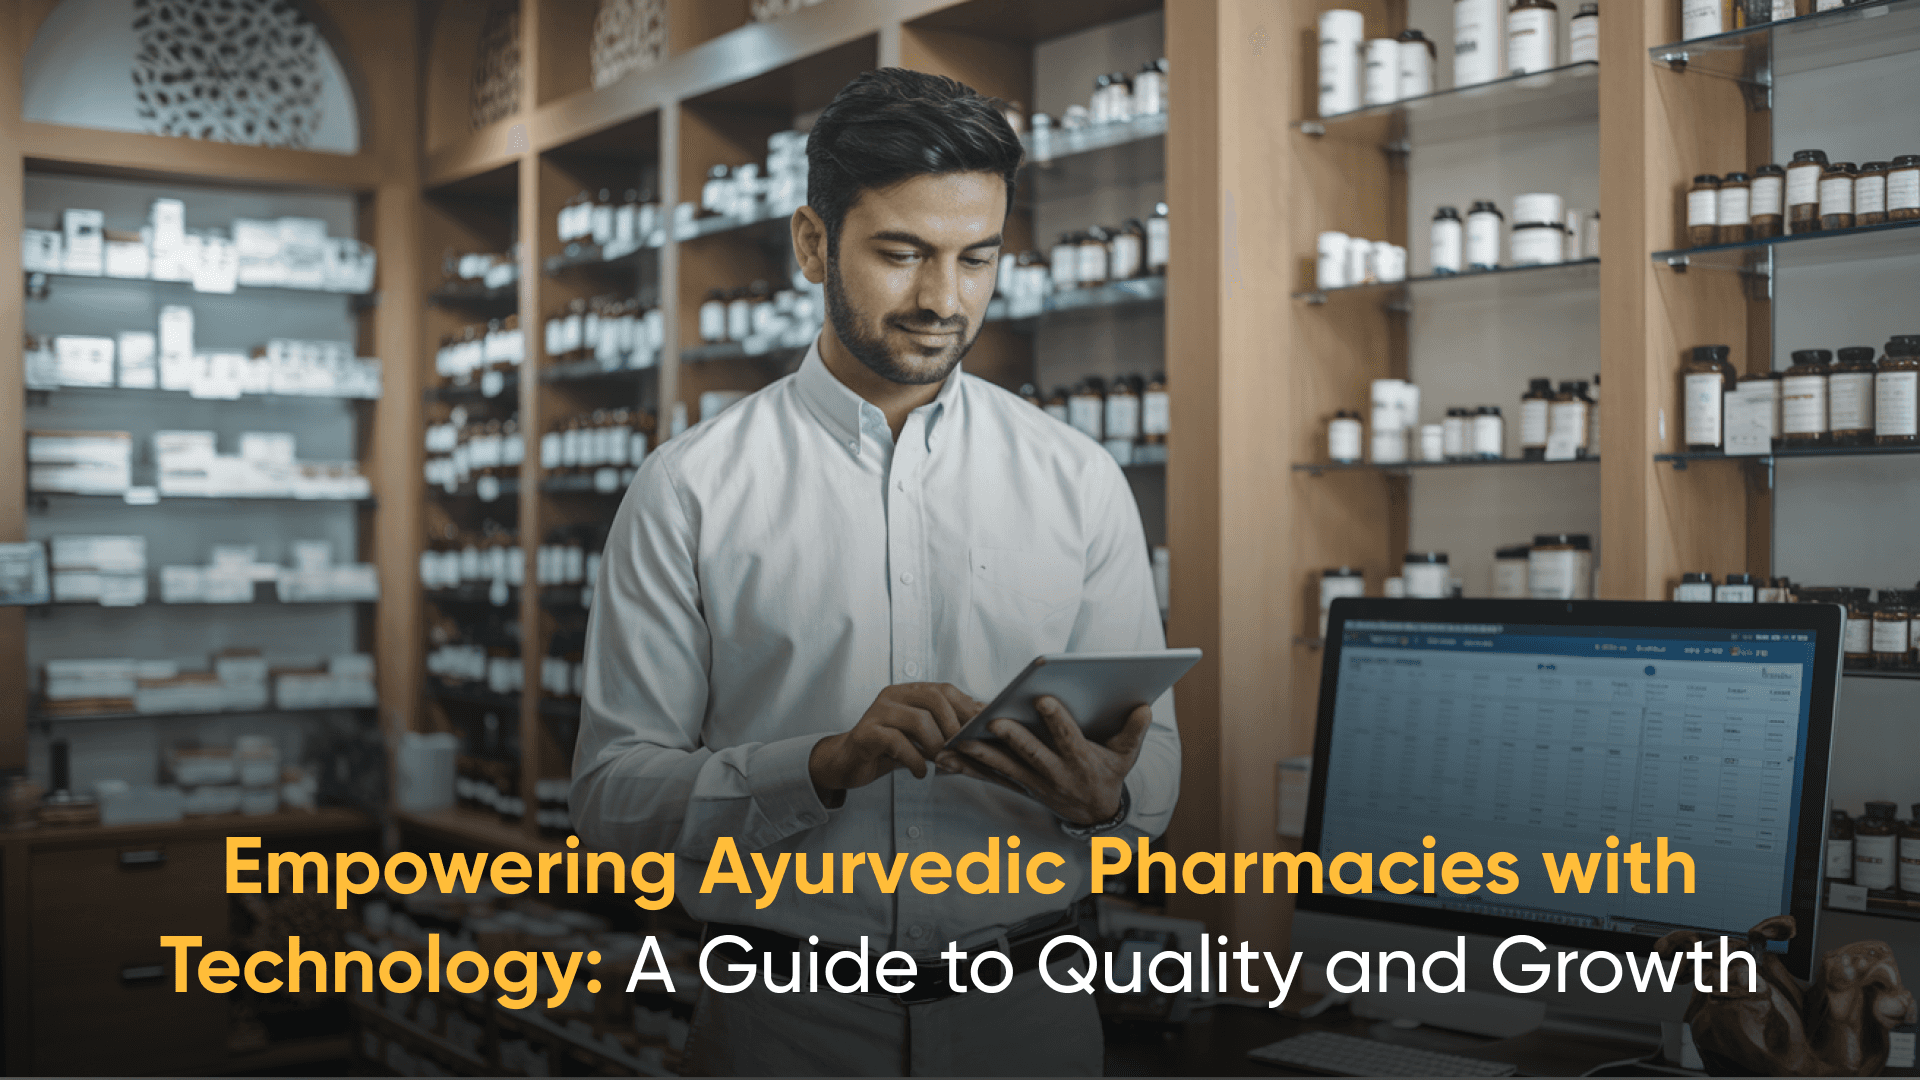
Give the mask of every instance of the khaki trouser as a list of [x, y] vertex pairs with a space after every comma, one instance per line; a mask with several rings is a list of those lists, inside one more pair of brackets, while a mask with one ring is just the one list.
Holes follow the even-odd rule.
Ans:
[[927, 1004], [902, 1005], [884, 997], [830, 992], [774, 994], [759, 980], [741, 993], [723, 994], [704, 988], [693, 1020], [683, 1069], [688, 1075], [1100, 1075], [1103, 1064], [1102, 1029], [1092, 994], [1059, 993], [1046, 985], [1038, 970], [1020, 975], [998, 995], [972, 990]]

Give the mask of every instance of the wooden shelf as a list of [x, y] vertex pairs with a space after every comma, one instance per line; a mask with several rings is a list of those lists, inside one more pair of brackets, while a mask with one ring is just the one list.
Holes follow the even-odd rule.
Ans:
[[1359, 472], [1403, 473], [1442, 470], [1497, 468], [1511, 466], [1559, 466], [1600, 465], [1600, 457], [1594, 456], [1558, 461], [1517, 458], [1485, 459], [1450, 461], [1415, 461], [1381, 464], [1366, 462], [1344, 463], [1335, 462], [1315, 463], [1297, 463], [1292, 466], [1293, 471], [1318, 476], [1328, 473]]

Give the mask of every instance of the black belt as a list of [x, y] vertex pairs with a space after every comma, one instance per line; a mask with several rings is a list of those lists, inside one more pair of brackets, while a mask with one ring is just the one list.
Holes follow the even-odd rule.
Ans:
[[[1061, 935], [1074, 932], [1090, 909], [1088, 900], [1062, 911], [1042, 914], [1013, 926], [1003, 936], [1015, 976], [1039, 969], [1041, 953], [1049, 941]], [[937, 957], [913, 957], [917, 973], [911, 980], [912, 988], [898, 994], [880, 988], [873, 969], [887, 949], [869, 944], [864, 996], [884, 997], [904, 1005], [924, 1004], [943, 1000], [957, 993], [944, 974], [945, 962]], [[859, 948], [828, 943], [809, 945], [804, 940], [764, 928], [729, 923], [707, 923], [702, 946], [719, 937], [731, 935], [747, 941], [752, 949], [768, 953], [798, 953], [810, 950], [827, 957], [843, 951], [859, 957]], [[738, 955], [738, 947], [726, 942], [714, 951]], [[844, 960], [835, 968], [835, 976], [843, 982]], [[890, 975], [888, 979], [897, 985], [905, 979]], [[976, 949], [999, 944], [995, 942], [984, 943]]]

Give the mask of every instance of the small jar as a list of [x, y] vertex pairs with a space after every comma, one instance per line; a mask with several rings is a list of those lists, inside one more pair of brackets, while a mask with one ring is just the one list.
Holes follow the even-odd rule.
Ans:
[[1686, 221], [1688, 246], [1695, 247], [1711, 245], [1717, 242], [1718, 205], [1719, 177], [1711, 174], [1696, 175], [1688, 191]]
[[1782, 444], [1791, 447], [1823, 446], [1829, 442], [1828, 382], [1832, 351], [1815, 349], [1792, 352], [1793, 365], [1784, 373], [1782, 385]]
[[1444, 434], [1444, 424], [1426, 424], [1419, 427], [1419, 460], [1424, 462], [1441, 463], [1446, 461]]
[[1588, 456], [1590, 441], [1588, 437], [1592, 403], [1586, 396], [1583, 384], [1573, 381], [1562, 381], [1549, 408], [1548, 444], [1550, 453], [1555, 446], [1563, 446], [1572, 449], [1569, 458], [1582, 459]]
[[1793, 602], [1791, 583], [1785, 577], [1773, 578], [1770, 583], [1760, 586], [1756, 591], [1756, 603], [1789, 603]]
[[1337, 412], [1328, 427], [1328, 453], [1330, 462], [1344, 464], [1356, 464], [1362, 460], [1364, 439], [1363, 426], [1359, 413], [1349, 410], [1342, 410]]
[[1165, 202], [1155, 203], [1154, 211], [1145, 222], [1145, 260], [1147, 272], [1152, 275], [1162, 275], [1166, 273], [1170, 257], [1169, 208]]
[[1864, 588], [1848, 588], [1840, 590], [1839, 600], [1847, 606], [1847, 620], [1843, 640], [1843, 667], [1848, 670], [1869, 670], [1873, 668], [1872, 630], [1874, 606], [1870, 601], [1871, 591]]
[[1516, 224], [1511, 233], [1510, 241], [1511, 265], [1518, 266], [1552, 265], [1564, 261], [1565, 237], [1563, 226], [1551, 223]]
[[1548, 439], [1550, 406], [1555, 397], [1552, 380], [1544, 378], [1530, 379], [1528, 391], [1521, 398], [1520, 437], [1523, 460], [1536, 461], [1545, 460]]
[[1109, 241], [1109, 276], [1112, 281], [1127, 280], [1141, 276], [1144, 268], [1144, 252], [1145, 232], [1143, 224], [1138, 219], [1129, 219], [1118, 229], [1114, 231]]
[[1886, 199], [1888, 178], [1891, 168], [1889, 162], [1866, 162], [1860, 166], [1854, 181], [1854, 226], [1860, 227], [1884, 224], [1888, 219]]
[[1731, 573], [1715, 588], [1715, 603], [1756, 603], [1757, 587], [1764, 579], [1752, 574], [1742, 573]]
[[1081, 286], [1093, 286], [1104, 285], [1109, 279], [1108, 231], [1096, 225], [1080, 235], [1077, 245], [1078, 259], [1076, 274], [1077, 284]]
[[1076, 288], [1079, 283], [1078, 275], [1080, 266], [1079, 255], [1080, 234], [1066, 233], [1061, 235], [1050, 250], [1048, 259], [1051, 269], [1054, 292], [1064, 292]]
[[1850, 228], [1854, 226], [1854, 200], [1855, 168], [1851, 162], [1834, 162], [1824, 168], [1819, 187], [1819, 210], [1821, 231], [1827, 231]]
[[1471, 429], [1471, 417], [1467, 409], [1452, 406], [1446, 410], [1443, 425], [1443, 452], [1446, 459], [1454, 461], [1466, 460], [1469, 456]]
[[1910, 593], [1904, 590], [1882, 589], [1872, 617], [1871, 642], [1875, 669], [1883, 671], [1898, 671], [1906, 668], [1911, 645], [1910, 625], [1913, 615]]
[[1837, 364], [1832, 367], [1828, 382], [1829, 428], [1833, 445], [1855, 446], [1872, 445], [1874, 438], [1875, 416], [1875, 350], [1869, 347], [1849, 347], [1837, 350]]
[[1903, 335], [1889, 341], [1875, 381], [1875, 444], [1881, 446], [1920, 446], [1920, 338]]
[[1843, 810], [1833, 808], [1830, 813], [1826, 844], [1825, 876], [1829, 881], [1847, 883], [1852, 882], [1855, 832], [1853, 819]]
[[1833, 882], [1851, 882], [1853, 878], [1853, 821], [1843, 809], [1833, 809], [1826, 820], [1826, 880]]
[[1504, 216], [1493, 202], [1482, 200], [1473, 203], [1467, 218], [1465, 244], [1465, 261], [1470, 270], [1485, 270], [1498, 269], [1501, 235]]
[[1689, 572], [1683, 574], [1673, 593], [1674, 602], [1693, 603], [1713, 603], [1715, 591], [1715, 584], [1712, 574]]
[[723, 290], [716, 289], [709, 292], [699, 309], [698, 318], [699, 335], [703, 343], [718, 343], [726, 340], [727, 322], [727, 303]]
[[1898, 886], [1901, 892], [1911, 895], [1920, 895], [1920, 802], [1913, 805], [1914, 814], [1913, 818], [1901, 821], [1898, 827]]
[[1530, 597], [1530, 549], [1528, 545], [1509, 545], [1496, 550], [1493, 567], [1492, 596], [1498, 599], [1524, 599]]
[[1751, 237], [1750, 222], [1751, 190], [1749, 177], [1745, 173], [1734, 172], [1725, 175], [1720, 182], [1717, 206], [1717, 244], [1746, 243]]
[[1558, 45], [1559, 39], [1558, 10], [1552, 0], [1513, 0], [1507, 18], [1507, 68], [1510, 75], [1542, 72], [1558, 66]]
[[1886, 207], [1889, 221], [1920, 220], [1920, 155], [1900, 155], [1891, 162], [1887, 182]]
[[1343, 566], [1324, 570], [1321, 575], [1319, 589], [1319, 636], [1324, 640], [1327, 633], [1330, 609], [1334, 600], [1343, 597], [1361, 597], [1365, 595], [1364, 571], [1354, 568]]
[[1529, 552], [1528, 595], [1535, 599], [1562, 600], [1592, 599], [1592, 548], [1590, 536], [1585, 534], [1545, 534], [1536, 536]]
[[1795, 152], [1786, 171], [1786, 197], [1788, 225], [1792, 234], [1820, 231], [1820, 187], [1827, 160], [1823, 150], [1801, 150]]
[[1504, 452], [1504, 420], [1498, 406], [1479, 406], [1473, 413], [1471, 425], [1471, 457], [1477, 460], [1496, 461], [1502, 459]]
[[1885, 801], [1871, 801], [1866, 804], [1866, 813], [1856, 822], [1854, 841], [1854, 884], [1875, 891], [1889, 891], [1894, 888], [1897, 877], [1896, 832], [1896, 804]]
[[1404, 557], [1402, 574], [1406, 598], [1443, 599], [1451, 595], [1451, 574], [1447, 554], [1442, 552], [1426, 552], [1422, 553], [1407, 553]]
[[1731, 29], [1726, 22], [1726, 12], [1721, 0], [1681, 0], [1680, 6], [1682, 39], [1688, 40], [1717, 35]]
[[1741, 393], [1754, 393], [1769, 398], [1773, 404], [1770, 413], [1770, 446], [1778, 444], [1780, 437], [1780, 405], [1779, 396], [1781, 384], [1775, 373], [1755, 372], [1740, 376], [1738, 383]]
[[1397, 97], [1402, 100], [1426, 96], [1434, 92], [1434, 71], [1437, 54], [1435, 43], [1417, 29], [1407, 29], [1398, 34], [1398, 80]]
[[[1165, 373], [1155, 373], [1148, 381], [1142, 395], [1141, 431], [1143, 444], [1150, 446], [1164, 446], [1170, 430], [1170, 400]], [[1358, 419], [1357, 413], [1348, 413], [1353, 419]]]
[[1721, 345], [1695, 346], [1682, 366], [1683, 414], [1683, 434], [1686, 451], [1694, 453], [1717, 451], [1722, 448], [1724, 435], [1724, 395], [1737, 389], [1737, 377], [1729, 359], [1730, 347]]
[[1783, 234], [1786, 171], [1776, 164], [1766, 164], [1755, 169], [1749, 185], [1749, 236], [1754, 240], [1774, 238]]
[[1456, 208], [1451, 206], [1442, 206], [1437, 208], [1431, 224], [1430, 245], [1431, 272], [1436, 275], [1459, 274], [1464, 268], [1464, 225]]

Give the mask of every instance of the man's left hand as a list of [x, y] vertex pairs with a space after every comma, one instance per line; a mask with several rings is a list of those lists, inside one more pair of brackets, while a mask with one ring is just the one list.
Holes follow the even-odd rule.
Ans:
[[1103, 745], [1089, 741], [1059, 700], [1049, 696], [1038, 699], [1036, 709], [1046, 725], [1053, 745], [1049, 746], [1018, 722], [1007, 718], [994, 719], [988, 728], [1001, 742], [969, 741], [941, 754], [936, 762], [941, 768], [1018, 790], [1042, 803], [1064, 820], [1075, 825], [1091, 825], [1111, 819], [1119, 810], [1124, 782], [1139, 755], [1152, 721], [1151, 707], [1143, 705], [1131, 712], [1123, 729]]

